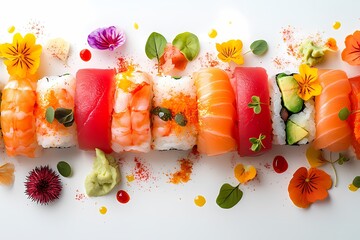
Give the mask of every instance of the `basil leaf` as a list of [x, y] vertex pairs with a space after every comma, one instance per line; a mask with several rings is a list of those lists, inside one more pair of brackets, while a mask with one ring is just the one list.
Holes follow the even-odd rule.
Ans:
[[51, 106], [47, 108], [45, 114], [45, 119], [48, 121], [46, 122], [52, 123], [54, 119], [54, 111], [55, 113], [53, 106], [52, 108]]
[[196, 58], [199, 53], [200, 49], [200, 45], [198, 37], [192, 33], [188, 32], [183, 32], [185, 33], [178, 34], [173, 41], [172, 44], [180, 50], [184, 55], [188, 61], [191, 61]]
[[226, 183], [222, 185], [222, 186], [217, 197], [216, 202], [221, 208], [227, 209], [231, 208], [237, 204], [241, 199], [243, 195], [243, 192], [239, 189], [239, 185], [238, 185], [234, 187], [227, 183]]
[[187, 120], [185, 116], [181, 113], [177, 113], [174, 118], [175, 121], [178, 125], [182, 126], [186, 126], [187, 122]]
[[350, 114], [350, 112], [348, 108], [346, 107], [343, 108], [339, 111], [338, 116], [340, 119], [341, 120], [347, 120], [347, 119]]
[[156, 115], [161, 119], [164, 121], [168, 121], [172, 119], [172, 114], [170, 110], [166, 108], [158, 107], [156, 107], [152, 110], [152, 114]]
[[165, 46], [166, 48], [167, 41], [164, 36], [156, 32], [152, 32], [154, 33], [151, 33], [147, 40], [145, 47], [145, 52], [148, 58], [151, 59], [156, 58], [159, 62], [160, 57], [164, 54]]
[[256, 40], [258, 41], [254, 41], [250, 46], [250, 50], [251, 48], [252, 53], [259, 56], [264, 54], [268, 49], [268, 45], [266, 41], [264, 40]]
[[70, 176], [72, 171], [71, 172], [71, 167], [68, 163], [64, 161], [60, 161], [57, 165], [58, 172], [63, 176], [65, 177], [69, 177]]

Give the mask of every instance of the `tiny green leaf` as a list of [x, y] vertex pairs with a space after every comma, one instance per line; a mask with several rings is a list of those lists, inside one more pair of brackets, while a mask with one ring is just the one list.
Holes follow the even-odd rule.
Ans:
[[250, 46], [250, 48], [253, 54], [260, 56], [264, 54], [265, 54], [268, 49], [268, 45], [266, 41], [264, 40], [256, 40], [258, 41], [254, 41]]
[[339, 157], [337, 161], [339, 165], [343, 165], [344, 163], [349, 161], [351, 159], [345, 155], [341, 153], [339, 153]]
[[241, 199], [243, 195], [243, 192], [239, 189], [239, 185], [238, 185], [234, 187], [227, 183], [226, 183], [221, 186], [219, 193], [217, 197], [216, 202], [221, 208], [227, 209], [231, 208], [237, 204]]
[[185, 116], [181, 113], [177, 113], [174, 118], [175, 121], [178, 125], [182, 126], [186, 126], [187, 122], [187, 120]]
[[172, 44], [180, 50], [184, 55], [188, 61], [191, 61], [196, 58], [200, 50], [200, 43], [198, 37], [192, 33], [188, 32], [183, 32], [185, 33], [178, 34], [173, 41]]
[[182, 78], [181, 76], [173, 76], [172, 78], [176, 80], [178, 80]]
[[145, 47], [145, 52], [148, 58], [151, 59], [156, 58], [159, 62], [160, 57], [164, 54], [165, 46], [166, 48], [167, 41], [164, 36], [159, 33], [155, 32], [154, 32], [152, 33], [151, 33], [147, 40]]
[[360, 176], [356, 176], [353, 180], [353, 181], [352, 183], [355, 187], [360, 188]]
[[47, 108], [45, 114], [45, 119], [48, 121], [46, 122], [52, 123], [54, 119], [54, 112], [55, 114], [54, 108], [50, 106], [50, 107]]
[[66, 127], [71, 127], [74, 121], [73, 109], [61, 108], [57, 108], [55, 111], [54, 116], [57, 121], [62, 124]]
[[350, 112], [348, 108], [346, 107], [343, 108], [339, 111], [338, 116], [340, 119], [340, 120], [344, 120], [343, 121], [347, 119], [350, 114]]
[[249, 108], [253, 108], [253, 110], [255, 114], [259, 114], [261, 111], [261, 106], [260, 97], [254, 95], [254, 96], [251, 97], [251, 102], [247, 104]]
[[265, 149], [265, 147], [262, 142], [266, 137], [265, 135], [261, 134], [260, 134], [258, 138], [252, 137], [254, 138], [249, 138], [250, 143], [252, 144], [250, 148], [252, 151], [256, 152], [260, 151], [264, 146]]
[[70, 176], [72, 171], [71, 172], [71, 167], [68, 163], [64, 161], [60, 161], [57, 165], [57, 169], [62, 176], [64, 177], [68, 177]]
[[172, 119], [172, 114], [170, 110], [166, 108], [158, 107], [156, 107], [152, 110], [152, 114], [156, 115], [161, 119], [164, 121], [168, 121]]

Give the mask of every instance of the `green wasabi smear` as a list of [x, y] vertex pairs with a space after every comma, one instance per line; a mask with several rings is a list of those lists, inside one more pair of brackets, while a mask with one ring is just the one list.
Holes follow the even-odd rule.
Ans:
[[91, 197], [96, 196], [102, 196], [107, 194], [120, 182], [121, 178], [119, 167], [115, 159], [110, 155], [105, 154], [102, 150], [98, 149], [94, 149], [96, 150], [96, 157], [93, 164], [93, 169], [91, 173], [87, 176], [85, 180], [85, 184], [86, 194]]
[[312, 67], [324, 61], [326, 51], [330, 49], [329, 48], [324, 46], [319, 46], [315, 45], [313, 41], [309, 40], [306, 40], [301, 46], [299, 50], [302, 57], [302, 62]]

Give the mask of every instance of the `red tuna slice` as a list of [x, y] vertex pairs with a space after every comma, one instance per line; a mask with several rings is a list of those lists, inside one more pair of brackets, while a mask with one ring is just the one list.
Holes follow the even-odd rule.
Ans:
[[111, 139], [111, 115], [113, 107], [113, 98], [115, 87], [115, 80], [114, 82], [115, 71], [111, 69], [79, 69], [76, 75], [75, 104], [74, 113], [75, 122], [77, 126], [77, 133], [79, 148], [85, 150], [93, 150], [97, 147], [107, 153], [113, 152], [112, 151], [110, 143]]
[[[237, 107], [237, 124], [238, 131], [237, 135], [238, 141], [238, 152], [240, 156], [257, 156], [271, 149], [272, 145], [272, 127], [270, 111], [270, 100], [268, 82], [268, 77], [265, 69], [258, 67], [238, 67], [234, 69], [233, 78], [233, 85], [235, 92]], [[261, 110], [259, 113], [255, 113], [253, 108], [249, 106], [253, 97], [259, 97]], [[254, 140], [258, 139], [262, 136], [264, 137], [261, 141], [254, 145]], [[258, 145], [258, 149], [251, 149], [257, 145]]]

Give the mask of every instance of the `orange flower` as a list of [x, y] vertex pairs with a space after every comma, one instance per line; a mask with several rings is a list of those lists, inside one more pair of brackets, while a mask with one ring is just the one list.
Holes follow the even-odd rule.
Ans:
[[314, 167], [318, 167], [328, 162], [327, 161], [323, 156], [321, 150], [315, 149], [311, 144], [306, 151], [306, 157], [311, 167], [316, 168]]
[[323, 171], [319, 169], [315, 168], [310, 168], [308, 171], [305, 167], [300, 167], [293, 175], [293, 177], [290, 181], [288, 188], [290, 198], [296, 206], [302, 208], [306, 208], [310, 206], [314, 202], [318, 200], [323, 200], [327, 198], [328, 194], [327, 190], [331, 188], [332, 182], [330, 175]]
[[325, 44], [325, 48], [326, 46], [329, 50], [333, 51], [337, 51], [338, 49], [337, 43], [335, 39], [333, 38], [329, 38]]
[[342, 55], [342, 60], [347, 62], [348, 64], [353, 65], [360, 65], [360, 31], [356, 31], [352, 34], [354, 35], [348, 35], [345, 40], [345, 48], [342, 52], [341, 57]]
[[255, 167], [251, 165], [245, 166], [242, 164], [237, 164], [234, 169], [234, 174], [236, 179], [242, 184], [247, 182], [255, 178], [256, 174], [257, 174], [256, 169]]

